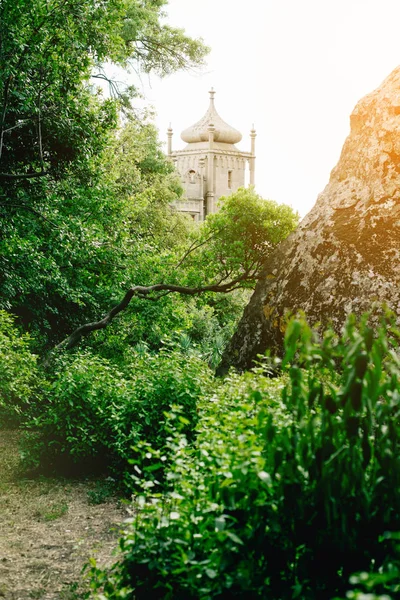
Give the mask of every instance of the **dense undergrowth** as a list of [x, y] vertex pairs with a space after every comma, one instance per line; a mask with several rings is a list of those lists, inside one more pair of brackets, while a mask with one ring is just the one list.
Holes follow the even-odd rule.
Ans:
[[[158, 447], [163, 447], [166, 438], [165, 415], [173, 404], [179, 404], [186, 425], [185, 430], [190, 440], [197, 417], [197, 403], [210, 387], [212, 373], [205, 362], [194, 356], [189, 357], [173, 348], [167, 348], [154, 355], [147, 352], [133, 352], [123, 365], [123, 369], [117, 367], [109, 361], [89, 353], [77, 353], [71, 358], [59, 359], [48, 385], [45, 410], [28, 422], [29, 430], [25, 436], [24, 457], [26, 467], [75, 473], [79, 472], [108, 471], [123, 478], [129, 460], [135, 456], [132, 448], [144, 439]], [[129, 479], [124, 482], [129, 487]]]
[[109, 471], [134, 498], [134, 514], [121, 537], [119, 558], [112, 570], [102, 571], [94, 562], [89, 572], [93, 598], [142, 598], [151, 593], [152, 598], [252, 598], [329, 600], [333, 598], [397, 598], [399, 591], [399, 562], [396, 547], [400, 525], [399, 445], [400, 437], [400, 384], [399, 331], [390, 315], [382, 319], [380, 327], [372, 329], [366, 317], [358, 323], [351, 317], [340, 339], [329, 330], [322, 334], [313, 333], [302, 319], [292, 320], [286, 333], [286, 355], [281, 363], [265, 359], [253, 372], [216, 381], [200, 352], [172, 342], [155, 354], [141, 346], [126, 353], [117, 363], [86, 350], [59, 357], [47, 373], [41, 371], [29, 349], [29, 337], [18, 336], [8, 316], [2, 315], [1, 351], [7, 358], [7, 377], [1, 377], [1, 416], [3, 423], [19, 423], [26, 431], [23, 455], [27, 467], [78, 472], [100, 467]]
[[[120, 541], [121, 558], [110, 572], [92, 568], [92, 588], [102, 592], [96, 597], [142, 599], [151, 592], [153, 598], [270, 598], [272, 599], [344, 597], [352, 572], [363, 573], [350, 579], [359, 589], [375, 587], [382, 598], [397, 597], [400, 583], [393, 540], [400, 528], [399, 457], [398, 458], [400, 395], [398, 346], [399, 332], [390, 321], [384, 321], [376, 334], [364, 321], [357, 326], [351, 319], [340, 341], [328, 331], [318, 344], [306, 324], [296, 320], [289, 325], [282, 378], [267, 380], [261, 368], [253, 374], [229, 377], [214, 395], [199, 403], [200, 416], [195, 430], [195, 443], [189, 443], [172, 414], [167, 445], [175, 459], [168, 465], [164, 479], [160, 486], [157, 472], [163, 469], [163, 450], [146, 447], [142, 451], [153, 460], [136, 481], [142, 489], [135, 498], [136, 512]], [[359, 591], [348, 592], [348, 598], [376, 598]]]

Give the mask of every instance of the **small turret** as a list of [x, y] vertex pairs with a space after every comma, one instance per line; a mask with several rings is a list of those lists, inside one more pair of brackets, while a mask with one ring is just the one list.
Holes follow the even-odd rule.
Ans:
[[173, 131], [171, 127], [171, 122], [167, 131], [168, 144], [167, 148], [168, 156], [171, 156], [172, 152], [172, 141]]

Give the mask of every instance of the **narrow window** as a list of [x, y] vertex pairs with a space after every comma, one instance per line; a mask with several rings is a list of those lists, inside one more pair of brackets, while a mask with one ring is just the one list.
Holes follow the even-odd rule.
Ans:
[[232, 189], [232, 171], [230, 170], [228, 170], [228, 189]]
[[189, 173], [189, 182], [191, 183], [195, 183], [195, 178], [196, 172], [194, 170], [190, 170]]

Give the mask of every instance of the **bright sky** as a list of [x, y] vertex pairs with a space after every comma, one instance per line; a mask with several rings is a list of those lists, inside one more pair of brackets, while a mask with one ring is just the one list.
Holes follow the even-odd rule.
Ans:
[[254, 121], [257, 132], [256, 189], [263, 197], [290, 204], [303, 215], [307, 213], [328, 181], [330, 172], [338, 160], [343, 143], [349, 131], [349, 116], [358, 100], [378, 86], [400, 62], [399, 24], [400, 20], [400, 0], [169, 0], [169, 20], [172, 25], [182, 27], [192, 36], [201, 36], [212, 49], [207, 66], [202, 73], [178, 73], [163, 80], [151, 79], [150, 83], [143, 81], [146, 96], [157, 112], [156, 122], [162, 140], [166, 140], [166, 130], [170, 121], [174, 130], [173, 147], [178, 150], [186, 145], [180, 139], [181, 131], [201, 118], [208, 107], [208, 91], [212, 85], [216, 90], [216, 108], [223, 119], [243, 133], [243, 141], [237, 146], [244, 150], [250, 150], [249, 130]]

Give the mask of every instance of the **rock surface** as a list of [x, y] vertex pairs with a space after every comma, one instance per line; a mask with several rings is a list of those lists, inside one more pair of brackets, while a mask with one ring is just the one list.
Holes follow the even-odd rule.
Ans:
[[356, 106], [350, 118], [351, 131], [344, 144], [338, 164], [331, 173], [330, 181], [296, 231], [278, 247], [265, 266], [265, 275], [258, 285], [235, 333], [223, 357], [219, 370], [220, 375], [232, 365], [241, 370], [249, 368], [257, 354], [262, 353], [268, 348], [278, 353], [282, 346], [284, 314], [288, 312], [304, 311], [310, 324], [331, 322], [336, 330], [340, 329], [349, 313], [360, 314], [370, 309], [374, 302], [387, 303], [400, 319], [400, 66], [376, 90], [362, 99]]

